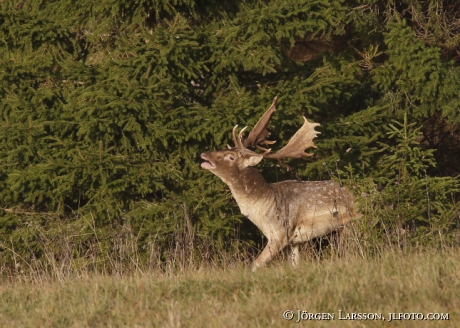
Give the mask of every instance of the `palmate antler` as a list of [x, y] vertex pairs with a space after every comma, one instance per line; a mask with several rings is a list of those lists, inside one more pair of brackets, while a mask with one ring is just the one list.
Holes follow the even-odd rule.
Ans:
[[[269, 158], [281, 160], [283, 158], [300, 158], [306, 156], [310, 156], [314, 155], [304, 151], [309, 148], [316, 148], [312, 140], [321, 132], [315, 131], [315, 127], [321, 125], [318, 123], [310, 123], [304, 116], [304, 124], [294, 135], [289, 141], [286, 146], [275, 153], [271, 153], [271, 149], [264, 148], [262, 145], [270, 145], [276, 143], [265, 139], [271, 134], [266, 128], [270, 119], [276, 108], [277, 97], [275, 97], [271, 106], [270, 107], [259, 120], [250, 133], [247, 139], [243, 139], [243, 133], [246, 128], [243, 128], [236, 137], [237, 124], [233, 129], [232, 134], [235, 147], [245, 156], [262, 156], [265, 158]], [[247, 149], [248, 146], [260, 148], [265, 153], [261, 154]]]

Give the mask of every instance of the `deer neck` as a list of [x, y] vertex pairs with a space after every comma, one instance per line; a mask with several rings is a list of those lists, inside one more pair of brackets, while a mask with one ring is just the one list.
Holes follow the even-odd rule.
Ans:
[[271, 186], [255, 168], [249, 167], [241, 171], [240, 175], [234, 180], [227, 183], [240, 209], [242, 214], [246, 216], [257, 226], [261, 228], [263, 224], [263, 220], [266, 216], [265, 214], [274, 203], [274, 192]]

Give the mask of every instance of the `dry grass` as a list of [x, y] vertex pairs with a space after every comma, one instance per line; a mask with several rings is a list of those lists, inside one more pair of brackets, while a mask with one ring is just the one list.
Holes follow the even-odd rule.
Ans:
[[[375, 258], [366, 260], [359, 257], [334, 257], [330, 259], [304, 261], [298, 269], [292, 269], [283, 263], [276, 263], [254, 274], [245, 267], [238, 267], [231, 269], [200, 269], [172, 275], [154, 273], [134, 274], [122, 277], [92, 274], [41, 283], [20, 281], [4, 283], [0, 288], [0, 325], [11, 327], [211, 327], [215, 326], [236, 327], [293, 326], [297, 320], [297, 310], [335, 314], [335, 319], [330, 321], [302, 322], [298, 324], [319, 326], [402, 327], [455, 327], [460, 321], [460, 258], [453, 249], [441, 252], [432, 250], [416, 254], [404, 254], [388, 251]], [[449, 313], [449, 321], [405, 320], [388, 322], [388, 312], [421, 313]], [[381, 313], [387, 321], [364, 321], [338, 320], [340, 309], [343, 317], [347, 313]], [[283, 311], [294, 310], [296, 317], [291, 321], [283, 320]]]

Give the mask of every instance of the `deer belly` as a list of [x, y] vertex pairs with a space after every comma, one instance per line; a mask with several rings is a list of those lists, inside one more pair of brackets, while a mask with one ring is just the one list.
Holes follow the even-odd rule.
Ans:
[[339, 217], [338, 213], [332, 213], [328, 209], [324, 210], [317, 211], [302, 220], [298, 223], [293, 231], [290, 241], [293, 243], [299, 243], [307, 241], [313, 238], [321, 236], [329, 233], [341, 226], [345, 220], [341, 217]]

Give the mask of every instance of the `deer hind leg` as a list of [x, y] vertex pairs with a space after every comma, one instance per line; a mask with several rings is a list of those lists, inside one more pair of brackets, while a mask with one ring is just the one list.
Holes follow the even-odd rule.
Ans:
[[292, 245], [291, 250], [291, 256], [290, 261], [291, 259], [291, 265], [292, 267], [296, 267], [298, 266], [300, 257], [299, 246], [298, 244], [294, 244], [296, 245]]
[[263, 250], [259, 255], [254, 262], [252, 267], [252, 271], [254, 272], [258, 269], [263, 266], [268, 262], [286, 246], [286, 244], [278, 241], [269, 241]]

